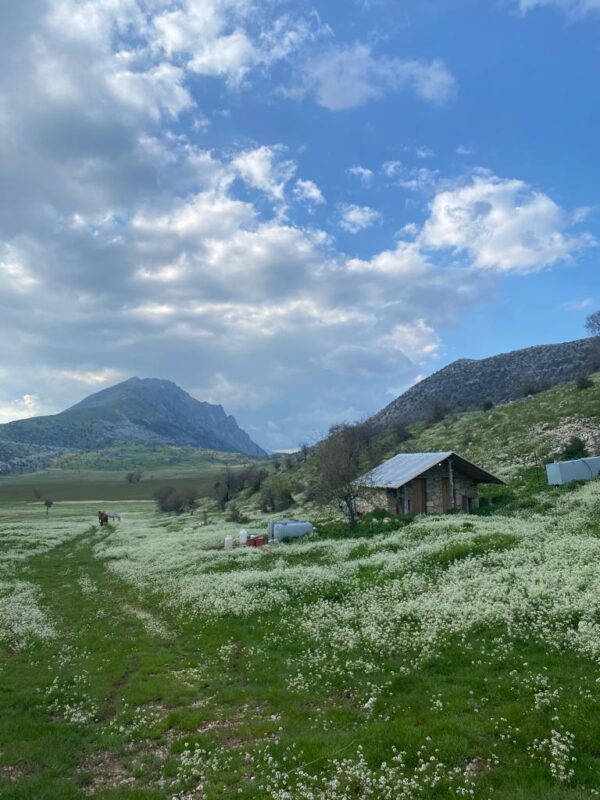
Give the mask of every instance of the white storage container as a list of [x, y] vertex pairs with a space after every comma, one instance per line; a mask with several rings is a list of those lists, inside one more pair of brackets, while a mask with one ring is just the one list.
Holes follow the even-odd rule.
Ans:
[[269, 532], [271, 539], [279, 542], [286, 539], [299, 538], [314, 532], [313, 525], [308, 522], [296, 520], [285, 520], [271, 523]]

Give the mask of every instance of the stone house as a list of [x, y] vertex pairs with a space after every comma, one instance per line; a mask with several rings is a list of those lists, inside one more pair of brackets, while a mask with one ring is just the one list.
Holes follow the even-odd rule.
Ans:
[[441, 514], [454, 509], [469, 512], [479, 506], [479, 487], [480, 483], [503, 484], [501, 480], [480, 467], [473, 464], [452, 451], [429, 453], [400, 453], [357, 479], [355, 483], [360, 487], [360, 497], [357, 503], [359, 514], [378, 509], [384, 509], [391, 514], [420, 513]]

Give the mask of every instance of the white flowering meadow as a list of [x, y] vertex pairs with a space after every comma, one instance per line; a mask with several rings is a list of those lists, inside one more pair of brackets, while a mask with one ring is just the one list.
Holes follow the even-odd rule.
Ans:
[[90, 528], [90, 513], [78, 503], [65, 504], [56, 514], [54, 510], [47, 515], [42, 503], [25, 503], [7, 507], [0, 505], [0, 640], [8, 641], [15, 649], [25, 649], [32, 639], [48, 640], [56, 636], [55, 626], [41, 604], [39, 587], [28, 581], [14, 578], [16, 571], [26, 569], [28, 561], [70, 541]]
[[[392, 519], [345, 538], [322, 533], [295, 543], [224, 550], [225, 535], [237, 536], [239, 527], [217, 515], [205, 526], [202, 514], [169, 517], [156, 513], [151, 503], [138, 502], [119, 509], [122, 522], [101, 531], [93, 527], [95, 508], [89, 504], [63, 504], [46, 515], [35, 504], [1, 508], [0, 641], [5, 648], [6, 701], [0, 692], [0, 713], [11, 712], [11, 697], [23, 697], [29, 726], [0, 729], [0, 786], [30, 779], [52, 757], [55, 796], [159, 797], [174, 800], [213, 800], [235, 796], [251, 800], [418, 800], [453, 797], [493, 800], [597, 797], [600, 785], [600, 481], [566, 492], [547, 493], [537, 507], [546, 511], [418, 518], [402, 528]], [[18, 749], [19, 736], [36, 725], [51, 725], [52, 736], [80, 742], [76, 757], [66, 744], [47, 753], [43, 735]], [[256, 513], [245, 529], [264, 532], [268, 518]]]

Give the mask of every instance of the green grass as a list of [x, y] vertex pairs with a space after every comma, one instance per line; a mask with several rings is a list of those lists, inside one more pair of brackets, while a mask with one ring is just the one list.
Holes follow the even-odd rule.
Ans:
[[24, 502], [33, 500], [34, 488], [44, 497], [50, 497], [56, 502], [75, 500], [98, 500], [111, 501], [134, 500], [150, 500], [157, 489], [167, 485], [179, 488], [196, 488], [203, 495], [208, 495], [223, 469], [223, 465], [200, 462], [197, 466], [186, 468], [158, 468], [144, 474], [141, 483], [131, 484], [126, 481], [126, 471], [49, 469], [34, 473], [0, 476], [0, 502]]
[[[22, 530], [43, 537], [46, 523], [73, 531], [67, 541], [15, 564], [9, 577], [38, 586], [40, 607], [56, 627], [55, 638], [42, 642], [31, 636], [20, 650], [10, 638], [1, 643], [0, 738], [0, 796], [9, 800], [51, 800], [92, 796], [105, 800], [166, 800], [183, 792], [189, 798], [265, 800], [263, 756], [267, 746], [281, 765], [293, 746], [311, 776], [326, 775], [334, 758], [355, 758], [359, 744], [371, 769], [390, 759], [394, 748], [405, 751], [409, 771], [418, 765], [421, 746], [448, 765], [476, 764], [475, 797], [505, 799], [592, 798], [591, 790], [600, 784], [600, 677], [596, 661], [564, 646], [550, 647], [533, 635], [508, 634], [502, 625], [473, 628], [462, 635], [449, 635], [443, 645], [422, 658], [417, 669], [406, 669], [408, 654], [392, 651], [366, 671], [353, 668], [349, 678], [334, 670], [317, 679], [305, 661], [307, 644], [303, 631], [288, 624], [323, 598], [341, 604], [349, 594], [344, 587], [293, 593], [285, 605], [241, 616], [226, 613], [213, 616], [167, 601], [155, 579], [134, 582], [144, 575], [144, 560], [130, 572], [133, 583], [111, 567], [129, 562], [120, 549], [124, 545], [135, 560], [141, 549], [166, 541], [165, 560], [176, 547], [198, 553], [196, 544], [185, 544], [200, 523], [192, 517], [161, 518], [145, 503], [126, 507], [124, 528], [101, 531], [87, 527], [97, 509], [93, 505], [66, 503], [51, 510], [49, 520], [36, 505], [4, 506], [0, 535], [22, 524]], [[257, 569], [301, 569], [366, 559], [358, 579], [365, 590], [384, 586], [389, 577], [368, 560], [371, 553], [400, 553], [426, 542], [429, 525], [441, 527], [437, 545], [405, 569], [444, 582], [444, 575], [469, 561], [483, 570], [520, 546], [520, 535], [502, 530], [512, 518], [499, 504], [493, 519], [452, 515], [442, 521], [387, 522], [375, 515], [363, 521], [350, 540], [331, 522], [322, 524], [312, 542], [277, 547], [267, 553], [225, 554], [215, 548], [228, 527], [220, 520], [203, 551], [224, 577]], [[575, 777], [564, 785], [552, 781], [547, 765], [530, 755], [531, 742], [548, 736], [557, 714], [562, 727], [575, 735]], [[561, 694], [549, 707], [533, 708], [532, 676], [543, 675]], [[196, 745], [204, 749], [205, 778], [181, 769], [184, 749]], [[444, 778], [438, 786], [406, 797], [447, 798], [458, 796]], [[93, 717], [81, 723], [67, 721], [66, 703], [95, 709]], [[556, 495], [541, 527], [562, 524], [558, 511], [563, 495]], [[206, 567], [181, 558], [176, 584]], [[600, 535], [600, 515], [596, 506], [586, 505], [590, 536]], [[294, 687], [291, 678], [298, 669], [313, 675], [307, 688]], [[373, 684], [387, 687], [368, 712], [364, 706]], [[364, 647], [348, 657], [373, 660]], [[577, 508], [582, 504], [577, 488], [572, 495]], [[0, 537], [0, 547], [11, 548], [9, 538]], [[357, 789], [347, 797], [367, 797]], [[215, 770], [205, 766], [217, 758]]]

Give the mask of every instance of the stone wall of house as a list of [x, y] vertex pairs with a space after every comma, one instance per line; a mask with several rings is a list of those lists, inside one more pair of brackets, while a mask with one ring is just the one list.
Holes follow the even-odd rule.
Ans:
[[[443, 495], [443, 479], [448, 477], [448, 465], [432, 467], [425, 475], [427, 491], [427, 514], [444, 514]], [[463, 495], [471, 499], [473, 508], [478, 507], [478, 484], [471, 478], [461, 473], [455, 466], [453, 475], [455, 498], [455, 508], [461, 510], [463, 506], [462, 499]]]
[[427, 505], [427, 514], [440, 514], [444, 513], [443, 502], [443, 478], [447, 476], [447, 465], [442, 466], [437, 466], [429, 470], [425, 475], [426, 483]]
[[472, 508], [477, 508], [479, 505], [479, 491], [478, 484], [472, 479], [460, 473], [455, 470], [455, 474], [454, 478], [455, 488], [456, 508], [460, 510], [462, 507], [462, 496], [464, 495], [472, 499]]
[[357, 509], [360, 514], [364, 514], [379, 509], [383, 509], [392, 514], [396, 514], [396, 502], [394, 494], [389, 490], [381, 488], [362, 488], [360, 496], [357, 501]]

